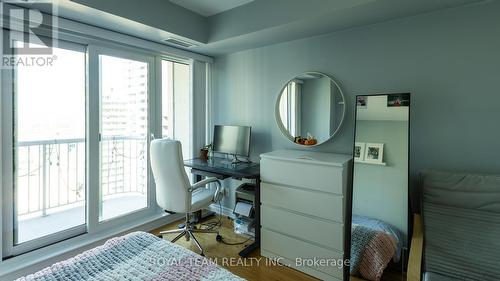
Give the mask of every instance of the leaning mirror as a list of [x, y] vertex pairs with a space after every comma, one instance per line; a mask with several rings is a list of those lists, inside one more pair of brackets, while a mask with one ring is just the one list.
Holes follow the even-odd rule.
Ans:
[[354, 159], [352, 183], [352, 203], [350, 257], [350, 280], [406, 280], [406, 271], [409, 251], [408, 244], [410, 233], [408, 225], [409, 203], [410, 199], [408, 190], [409, 168], [410, 93], [401, 94], [384, 94], [356, 97], [355, 141], [353, 151]]
[[280, 92], [276, 104], [275, 111], [275, 115], [278, 126], [285, 137], [291, 141], [299, 145], [310, 146], [315, 146], [323, 143], [332, 138], [337, 132], [341, 126], [345, 115], [345, 103], [344, 96], [337, 82], [327, 75], [317, 72], [306, 72], [295, 77], [286, 83]]

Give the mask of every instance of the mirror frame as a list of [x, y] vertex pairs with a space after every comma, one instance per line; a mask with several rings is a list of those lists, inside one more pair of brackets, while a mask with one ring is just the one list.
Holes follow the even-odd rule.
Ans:
[[[346, 113], [346, 103], [345, 96], [340, 86], [335, 79], [331, 76], [321, 72], [315, 71], [309, 71], [301, 73], [296, 75], [287, 81], [283, 87], [279, 91], [274, 110], [275, 121], [283, 136], [285, 137], [297, 146], [309, 148], [310, 147], [315, 147], [323, 144], [331, 140], [338, 133], [344, 122]], [[316, 144], [312, 145], [302, 145], [295, 143], [294, 139], [295, 137], [290, 134], [283, 125], [279, 112], [279, 106], [282, 93], [289, 83], [293, 81], [296, 77], [302, 75], [306, 74], [321, 75], [321, 76], [329, 78], [332, 83], [337, 87], [340, 93], [342, 100], [342, 110], [343, 110], [339, 125], [333, 133], [330, 133], [330, 136], [325, 140]]]
[[[406, 244], [407, 248], [402, 250], [402, 257], [400, 258], [406, 260], [406, 268], [409, 264], [409, 257], [411, 248], [411, 244], [413, 236], [413, 230], [414, 222], [413, 215], [417, 213], [418, 210], [413, 210], [412, 196], [416, 196], [412, 190], [411, 183], [412, 174], [411, 173], [411, 130], [412, 128], [411, 123], [412, 92], [390, 92], [388, 93], [360, 94], [356, 94], [354, 100], [354, 127], [352, 147], [352, 157], [350, 171], [350, 182], [348, 186], [346, 206], [346, 212], [344, 224], [344, 246], [346, 250], [344, 252], [344, 258], [350, 260], [351, 256], [351, 252], [352, 226], [354, 181], [355, 173], [354, 168], [355, 158], [354, 160], [355, 150], [356, 134], [358, 122], [357, 117], [358, 108], [357, 103], [357, 98], [361, 96], [367, 97], [382, 96], [388, 96], [392, 94], [397, 94], [408, 93], [410, 97], [410, 104], [408, 108], [408, 130], [407, 134], [408, 140], [407, 144], [408, 150], [407, 159], [408, 163], [407, 172], [407, 220], [407, 231]], [[350, 266], [348, 266], [343, 268], [343, 274], [344, 280], [350, 280]], [[403, 253], [406, 254], [404, 257]]]

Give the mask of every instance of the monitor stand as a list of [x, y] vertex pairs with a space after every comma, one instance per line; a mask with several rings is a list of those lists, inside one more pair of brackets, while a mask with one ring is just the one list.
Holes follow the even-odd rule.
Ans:
[[231, 160], [231, 164], [235, 165], [244, 162], [240, 160], [237, 158], [237, 155], [233, 154], [234, 157], [232, 161]]
[[227, 161], [222, 161], [221, 164], [230, 165], [235, 166], [240, 163], [244, 163], [245, 162], [240, 160], [236, 157], [238, 156], [234, 154], [226, 154], [226, 158], [227, 160], [228, 156], [227, 158], [228, 155], [232, 155], [233, 157], [233, 159], [231, 160], [228, 159]]

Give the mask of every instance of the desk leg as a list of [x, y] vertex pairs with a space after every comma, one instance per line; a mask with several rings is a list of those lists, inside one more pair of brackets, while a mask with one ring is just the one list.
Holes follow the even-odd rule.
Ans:
[[251, 244], [242, 250], [239, 254], [241, 257], [245, 257], [249, 255], [250, 253], [259, 248], [260, 248], [261, 236], [260, 212], [261, 203], [260, 196], [260, 195], [260, 178], [256, 178], [255, 191], [255, 242]]
[[[193, 217], [192, 222], [197, 223], [201, 222], [202, 220], [202, 211], [200, 210], [193, 213]], [[202, 180], [202, 176], [197, 174], [195, 174], [195, 183], [198, 182]]]

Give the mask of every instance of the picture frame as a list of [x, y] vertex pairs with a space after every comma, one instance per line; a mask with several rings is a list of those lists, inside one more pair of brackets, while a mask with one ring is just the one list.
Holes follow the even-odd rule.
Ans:
[[353, 152], [355, 162], [359, 162], [364, 161], [366, 143], [360, 142], [356, 142], [354, 148], [354, 154]]
[[366, 143], [364, 158], [363, 162], [381, 164], [383, 163], [384, 145], [383, 143]]
[[387, 97], [387, 107], [408, 107], [410, 104], [410, 94], [408, 93], [403, 93], [399, 94], [389, 94]]
[[361, 109], [365, 109], [367, 108], [367, 104], [368, 98], [367, 96], [356, 96], [356, 104], [357, 108]]

